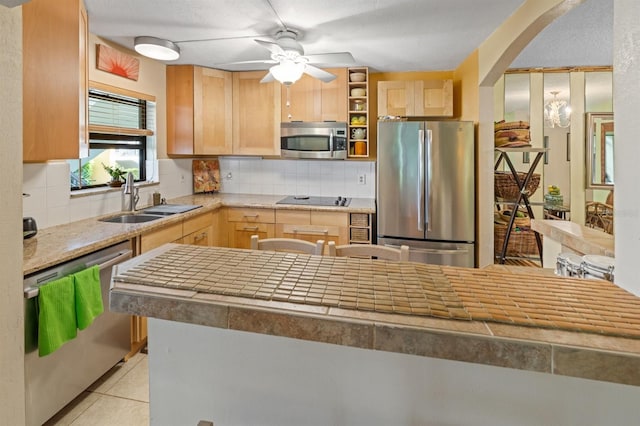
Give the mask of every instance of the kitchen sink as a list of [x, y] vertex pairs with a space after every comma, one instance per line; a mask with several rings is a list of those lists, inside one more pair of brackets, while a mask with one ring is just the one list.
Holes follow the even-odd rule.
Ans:
[[163, 215], [139, 214], [122, 214], [109, 218], [101, 219], [99, 220], [103, 222], [116, 223], [142, 223], [151, 221], [163, 218]]
[[201, 205], [183, 204], [163, 204], [150, 207], [143, 210], [144, 213], [156, 215], [171, 215], [180, 213], [184, 213], [198, 208], [203, 207]]

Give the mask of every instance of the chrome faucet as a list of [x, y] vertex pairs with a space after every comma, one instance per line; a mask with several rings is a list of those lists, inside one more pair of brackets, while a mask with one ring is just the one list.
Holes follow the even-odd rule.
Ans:
[[136, 208], [136, 205], [139, 200], [139, 188], [134, 187], [134, 177], [132, 172], [128, 172], [125, 183], [123, 186], [122, 199], [122, 211], [134, 212]]

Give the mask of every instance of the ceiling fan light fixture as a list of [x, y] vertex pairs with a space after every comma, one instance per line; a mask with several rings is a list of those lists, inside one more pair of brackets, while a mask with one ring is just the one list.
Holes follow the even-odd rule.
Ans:
[[149, 36], [139, 36], [134, 39], [134, 47], [137, 52], [142, 55], [156, 60], [169, 61], [178, 59], [180, 55], [180, 48], [174, 43], [168, 40], [158, 38]]
[[306, 64], [287, 60], [281, 62], [278, 64], [271, 67], [270, 71], [274, 78], [281, 83], [286, 86], [288, 86], [294, 83], [301, 78], [305, 68], [305, 65]]

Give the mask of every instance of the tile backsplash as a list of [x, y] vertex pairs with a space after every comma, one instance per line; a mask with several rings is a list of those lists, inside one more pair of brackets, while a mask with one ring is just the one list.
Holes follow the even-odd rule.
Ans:
[[[266, 160], [255, 158], [221, 157], [220, 164], [222, 185], [221, 192], [228, 193], [335, 196], [371, 198], [375, 197], [375, 162], [304, 160]], [[362, 176], [362, 184], [358, 181]]]
[[[375, 162], [292, 160], [270, 160], [248, 157], [220, 157], [221, 193], [339, 196], [375, 198]], [[23, 164], [23, 192], [30, 196], [23, 198], [23, 216], [35, 217], [40, 229], [106, 214], [118, 212], [121, 208], [121, 190], [102, 191], [94, 194], [85, 192], [72, 194], [69, 188], [69, 165], [64, 161], [54, 161], [46, 163]], [[163, 197], [169, 199], [193, 193], [192, 159], [163, 159], [149, 165], [150, 179], [158, 184], [141, 187], [139, 206], [152, 205], [152, 193], [159, 191]]]

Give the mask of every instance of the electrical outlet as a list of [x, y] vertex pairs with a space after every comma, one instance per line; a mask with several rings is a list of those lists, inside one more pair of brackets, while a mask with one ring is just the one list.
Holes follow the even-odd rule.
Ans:
[[362, 175], [358, 175], [358, 184], [363, 185], [367, 184], [366, 183], [366, 175], [364, 174], [360, 174]]
[[232, 172], [229, 172], [226, 174], [226, 178], [227, 180], [231, 180], [233, 177]]

